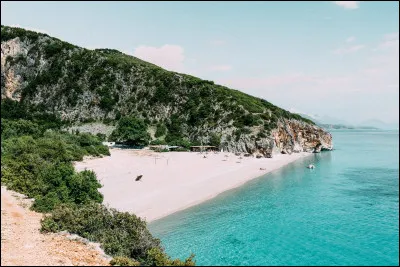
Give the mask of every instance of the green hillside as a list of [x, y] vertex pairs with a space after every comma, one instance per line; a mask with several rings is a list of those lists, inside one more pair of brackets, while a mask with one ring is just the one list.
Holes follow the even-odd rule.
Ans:
[[[171, 143], [188, 142], [210, 142], [213, 136], [218, 135], [223, 143], [240, 139], [243, 135], [255, 140], [270, 135], [272, 129], [276, 128], [278, 120], [293, 119], [311, 124], [314, 122], [280, 108], [263, 99], [251, 96], [242, 92], [218, 85], [211, 81], [203, 80], [192, 76], [169, 71], [139, 59], [111, 49], [102, 49], [90, 50], [78, 47], [47, 35], [18, 28], [1, 26], [1, 44], [18, 37], [20, 52], [6, 57], [5, 61], [6, 71], [12, 69], [19, 85], [12, 94], [28, 106], [37, 105], [41, 111], [57, 114], [65, 121], [76, 122], [100, 121], [111, 124], [122, 117], [131, 115], [144, 121], [148, 127], [168, 129], [160, 140], [165, 139]], [[2, 67], [2, 96], [4, 96], [4, 72]]]

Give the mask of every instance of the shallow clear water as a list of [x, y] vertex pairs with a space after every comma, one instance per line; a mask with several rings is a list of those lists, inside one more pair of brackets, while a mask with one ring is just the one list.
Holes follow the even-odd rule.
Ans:
[[[399, 131], [350, 131], [332, 131], [335, 147], [335, 151], [318, 154], [297, 161], [281, 169], [249, 182], [240, 188], [228, 191], [211, 200], [199, 205], [154, 222], [149, 225], [151, 232], [162, 241], [167, 253], [173, 257], [185, 258], [193, 251], [198, 265], [399, 265]], [[304, 167], [312, 162], [317, 169], [311, 170]]]

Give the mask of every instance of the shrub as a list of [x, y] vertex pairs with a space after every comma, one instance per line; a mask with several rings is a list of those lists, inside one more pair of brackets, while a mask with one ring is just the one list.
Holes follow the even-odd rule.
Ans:
[[129, 258], [120, 256], [116, 256], [118, 257], [114, 257], [110, 262], [110, 265], [115, 266], [140, 266], [140, 263]]
[[192, 145], [190, 141], [185, 138], [182, 138], [170, 135], [167, 135], [166, 140], [166, 141], [169, 145], [180, 146], [187, 149]]
[[149, 143], [152, 145], [164, 145], [168, 144], [164, 141], [159, 139], [156, 139], [152, 141]]
[[[6, 184], [11, 189], [25, 194], [29, 197], [36, 198], [32, 208], [38, 211], [46, 212], [51, 210], [56, 206], [62, 203], [75, 203], [79, 204], [86, 203], [90, 201], [102, 202], [103, 197], [97, 190], [100, 186], [93, 172], [86, 171], [78, 173], [75, 173], [71, 160], [82, 159], [83, 155], [90, 154], [88, 147], [93, 148], [96, 153], [109, 153], [108, 148], [98, 144], [97, 138], [84, 135], [82, 136], [65, 133], [55, 132], [46, 132], [43, 136], [35, 139], [31, 136], [12, 137], [2, 141], [3, 152], [2, 155], [2, 182]], [[81, 145], [87, 145], [83, 148]]]
[[219, 147], [219, 146], [221, 142], [221, 136], [217, 134], [213, 133], [212, 133], [210, 137], [210, 141], [209, 142], [211, 146], [214, 146]]
[[102, 141], [106, 141], [107, 139], [106, 135], [102, 133], [97, 133], [96, 135], [99, 140]]
[[147, 258], [145, 262], [145, 265], [150, 266], [195, 266], [195, 262], [193, 260], [194, 256], [193, 254], [188, 258], [184, 261], [182, 261], [178, 259], [172, 260], [171, 258], [158, 248], [151, 248], [147, 253]]

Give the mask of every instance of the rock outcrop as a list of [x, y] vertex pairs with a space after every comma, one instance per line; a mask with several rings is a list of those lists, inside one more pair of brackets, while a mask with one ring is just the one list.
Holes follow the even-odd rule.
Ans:
[[269, 158], [278, 153], [289, 154], [303, 152], [311, 152], [318, 153], [322, 150], [333, 150], [332, 135], [319, 127], [301, 121], [293, 120], [283, 120], [278, 122], [278, 128], [272, 131], [272, 136], [270, 137], [259, 140], [252, 140], [247, 136], [236, 141], [227, 142], [222, 144], [224, 151], [235, 152], [244, 152], [262, 155]]

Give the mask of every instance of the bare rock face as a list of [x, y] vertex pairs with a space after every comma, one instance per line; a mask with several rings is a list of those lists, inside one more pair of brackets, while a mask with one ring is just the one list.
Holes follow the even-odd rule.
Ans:
[[314, 151], [312, 152], [316, 153], [320, 153], [322, 148], [322, 146], [323, 145], [319, 144], [314, 148]]
[[311, 152], [318, 153], [324, 150], [332, 150], [333, 148], [332, 137], [330, 133], [317, 126], [296, 120], [288, 120], [280, 120], [277, 128], [272, 131], [271, 136], [257, 140], [252, 139], [248, 136], [243, 136], [237, 141], [233, 141], [222, 144], [224, 151], [233, 152], [239, 152], [260, 155], [269, 158], [278, 153], [289, 154], [303, 152]]
[[23, 48], [23, 43], [22, 45], [18, 38], [17, 38], [1, 44], [1, 80], [2, 98], [10, 98], [16, 100], [20, 100], [21, 77], [20, 73], [20, 69], [16, 68], [10, 64], [9, 59], [17, 56], [20, 54], [26, 54], [26, 49]]
[[319, 152], [322, 150], [333, 150], [332, 138], [331, 134], [320, 127], [303, 122], [295, 120], [286, 120], [282, 121], [278, 124], [278, 128], [274, 135], [276, 144], [280, 149], [283, 152], [288, 154], [292, 152]]

